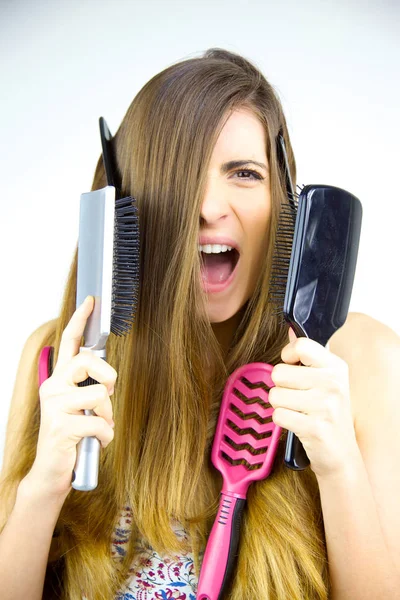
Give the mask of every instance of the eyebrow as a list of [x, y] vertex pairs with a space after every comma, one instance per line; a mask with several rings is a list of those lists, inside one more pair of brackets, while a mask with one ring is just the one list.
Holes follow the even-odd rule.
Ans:
[[233, 169], [238, 167], [242, 167], [247, 165], [252, 164], [256, 165], [268, 171], [268, 170], [267, 166], [263, 163], [258, 162], [251, 159], [247, 159], [249, 160], [235, 160], [224, 163], [221, 166], [221, 174], [225, 174], [229, 171]]

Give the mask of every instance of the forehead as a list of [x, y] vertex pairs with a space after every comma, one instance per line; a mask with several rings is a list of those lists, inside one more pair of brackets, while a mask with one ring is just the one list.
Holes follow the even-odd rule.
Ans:
[[248, 159], [253, 158], [260, 161], [262, 159], [266, 160], [266, 134], [263, 126], [255, 114], [248, 109], [240, 109], [232, 113], [226, 122], [217, 140], [213, 153], [213, 159], [217, 159], [223, 156], [224, 160], [230, 158], [244, 158]]

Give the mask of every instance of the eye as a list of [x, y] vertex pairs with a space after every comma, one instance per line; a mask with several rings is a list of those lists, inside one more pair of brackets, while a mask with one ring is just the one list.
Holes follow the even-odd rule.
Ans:
[[239, 175], [240, 174], [250, 174], [250, 177], [246, 176], [242, 176], [237, 178], [244, 180], [254, 180], [254, 179], [258, 180], [262, 180], [265, 178], [264, 177], [260, 175], [257, 171], [249, 169], [244, 170], [243, 169], [235, 171], [235, 174]]

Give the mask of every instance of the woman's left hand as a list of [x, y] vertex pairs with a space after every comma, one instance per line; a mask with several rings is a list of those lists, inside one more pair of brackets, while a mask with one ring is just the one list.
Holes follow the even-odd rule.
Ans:
[[289, 333], [290, 342], [282, 349], [281, 356], [283, 362], [274, 367], [271, 376], [275, 386], [269, 391], [269, 402], [274, 407], [273, 420], [276, 424], [295, 433], [302, 443], [310, 461], [310, 465], [317, 477], [324, 477], [339, 473], [358, 452], [357, 444], [351, 408], [348, 367], [347, 363], [318, 343], [307, 338], [297, 338], [290, 328]]

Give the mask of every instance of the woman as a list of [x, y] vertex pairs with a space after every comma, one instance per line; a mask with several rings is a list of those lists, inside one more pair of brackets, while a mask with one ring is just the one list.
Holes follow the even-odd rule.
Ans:
[[[78, 352], [85, 324], [94, 304], [91, 297], [75, 312], [76, 254], [71, 268], [59, 318], [41, 327], [28, 340], [20, 362], [10, 417], [3, 474], [3, 529], [0, 539], [0, 583], [7, 597], [41, 598], [45, 577], [45, 598], [61, 596], [72, 600], [126, 598], [142, 600], [160, 598], [194, 599], [201, 557], [216, 512], [222, 479], [208, 461], [221, 397], [228, 374], [244, 363], [263, 361], [274, 365], [271, 399], [276, 423], [297, 433], [310, 457], [310, 469], [296, 473], [283, 466], [283, 436], [270, 478], [251, 485], [242, 525], [239, 558], [227, 598], [239, 600], [335, 599], [395, 598], [399, 584], [400, 526], [397, 514], [400, 480], [392, 480], [397, 465], [394, 433], [400, 424], [395, 365], [400, 355], [399, 339], [389, 328], [364, 315], [354, 313], [331, 339], [329, 349], [307, 339], [297, 340], [277, 318], [267, 301], [270, 269], [279, 207], [286, 202], [284, 179], [277, 160], [276, 137], [283, 130], [293, 180], [295, 165], [282, 108], [271, 86], [254, 66], [236, 54], [213, 48], [202, 57], [175, 64], [151, 79], [136, 96], [115, 137], [114, 145], [124, 193], [137, 198], [142, 241], [140, 299], [133, 331], [124, 339], [109, 336], [106, 361]], [[86, 435], [96, 435], [103, 445], [98, 488], [89, 494], [71, 490], [70, 481], [78, 441]], [[55, 346], [55, 372], [41, 387], [38, 405], [37, 358], [43, 345]], [[232, 283], [223, 285], [233, 268], [228, 259], [198, 253], [198, 246], [223, 244], [236, 247], [240, 257]], [[106, 185], [102, 159], [98, 160], [93, 189]], [[101, 383], [86, 391], [76, 385], [89, 375]], [[246, 160], [244, 166], [223, 166], [231, 160]], [[84, 408], [93, 408], [98, 417], [82, 416]]]

